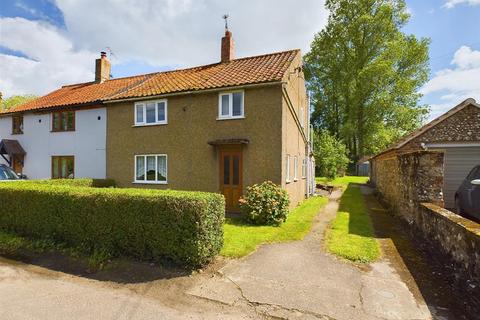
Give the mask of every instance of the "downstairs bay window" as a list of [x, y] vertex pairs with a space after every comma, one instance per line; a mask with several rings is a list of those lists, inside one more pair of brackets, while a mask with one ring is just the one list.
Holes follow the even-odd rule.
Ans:
[[161, 154], [155, 155], [135, 155], [135, 177], [134, 182], [137, 183], [165, 184], [167, 184], [167, 155]]

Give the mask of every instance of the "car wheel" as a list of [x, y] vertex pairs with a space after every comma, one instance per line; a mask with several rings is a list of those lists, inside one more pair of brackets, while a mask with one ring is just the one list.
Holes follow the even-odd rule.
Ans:
[[457, 196], [455, 199], [455, 213], [459, 215], [463, 215], [463, 211], [461, 205], [460, 200]]

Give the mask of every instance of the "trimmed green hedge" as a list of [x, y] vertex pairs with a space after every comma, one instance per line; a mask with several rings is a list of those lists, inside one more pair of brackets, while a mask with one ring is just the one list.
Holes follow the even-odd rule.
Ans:
[[48, 183], [9, 182], [0, 184], [0, 229], [36, 239], [50, 239], [75, 247], [88, 254], [100, 253], [115, 256], [122, 255], [144, 260], [158, 260], [166, 257], [176, 262], [196, 267], [206, 264], [219, 252], [223, 245], [224, 199], [222, 195], [212, 193], [173, 191], [169, 190], [96, 188], [59, 185], [53, 187]]
[[42, 184], [46, 184], [54, 186], [66, 186], [87, 187], [106, 188], [110, 187], [114, 187], [117, 185], [113, 179], [102, 179], [82, 178], [79, 179], [53, 179], [31, 180], [23, 180], [18, 182], [25, 183]]

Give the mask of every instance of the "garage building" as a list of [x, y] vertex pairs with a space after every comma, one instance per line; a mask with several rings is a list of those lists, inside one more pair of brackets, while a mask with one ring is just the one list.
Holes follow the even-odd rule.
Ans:
[[463, 180], [465, 179], [474, 166], [480, 165], [480, 106], [475, 100], [470, 98], [462, 102], [444, 114], [419, 129], [406, 136], [389, 148], [371, 159], [371, 181], [375, 184], [379, 178], [378, 175], [383, 174], [381, 170], [376, 170], [376, 167], [380, 167], [379, 162], [394, 158], [404, 154], [422, 151], [437, 151], [443, 153], [443, 197], [444, 207], [450, 209], [455, 208], [455, 194]]

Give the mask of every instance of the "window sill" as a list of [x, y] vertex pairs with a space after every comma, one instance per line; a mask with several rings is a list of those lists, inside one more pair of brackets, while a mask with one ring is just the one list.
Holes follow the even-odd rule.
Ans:
[[162, 185], [166, 185], [169, 183], [165, 181], [166, 182], [150, 181], [134, 181], [131, 183], [136, 184], [153, 184]]
[[286, 180], [286, 184], [290, 184], [292, 182], [290, 180]]
[[296, 178], [292, 181], [297, 182], [299, 180]]
[[69, 132], [75, 132], [75, 129], [71, 129], [73, 130], [52, 130], [49, 132], [54, 133]]
[[11, 135], [21, 135], [25, 133], [22, 132], [12, 132]]
[[142, 127], [155, 126], [166, 125], [169, 123], [165, 122], [160, 122], [162, 123], [158, 122], [160, 123], [156, 123], [140, 124], [135, 124], [131, 126], [134, 127]]
[[244, 116], [238, 116], [234, 117], [218, 117], [215, 119], [220, 121], [223, 120], [232, 120], [243, 119], [246, 117]]

